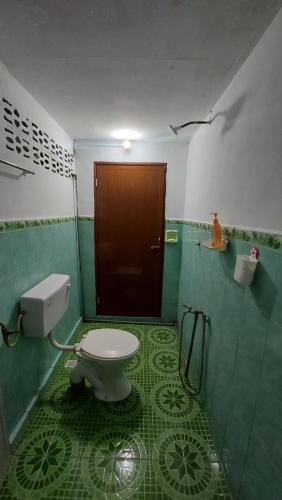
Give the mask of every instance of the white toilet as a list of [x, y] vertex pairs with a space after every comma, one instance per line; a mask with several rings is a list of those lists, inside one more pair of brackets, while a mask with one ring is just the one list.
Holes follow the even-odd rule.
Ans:
[[96, 398], [103, 401], [119, 401], [126, 398], [131, 393], [131, 386], [124, 373], [125, 369], [139, 349], [139, 342], [136, 336], [126, 331], [115, 329], [105, 329], [90, 330], [87, 334], [76, 347], [76, 352], [80, 358], [79, 363], [73, 369], [70, 377], [72, 384], [78, 384], [82, 382], [86, 379], [94, 386], [94, 393]]
[[63, 345], [58, 343], [52, 335], [52, 331], [62, 317], [68, 306], [69, 300], [70, 279], [68, 275], [52, 274], [30, 290], [21, 297], [21, 312], [24, 312], [23, 321], [23, 331], [26, 336], [41, 338], [47, 336], [53, 346], [60, 350], [76, 352], [80, 360], [72, 370], [70, 378], [72, 386], [83, 384], [86, 378], [94, 387], [95, 397], [103, 401], [119, 401], [126, 398], [131, 393], [131, 385], [123, 372], [139, 349], [139, 341], [136, 336], [126, 331], [115, 329], [100, 329], [89, 331], [82, 339], [80, 343], [73, 345]]

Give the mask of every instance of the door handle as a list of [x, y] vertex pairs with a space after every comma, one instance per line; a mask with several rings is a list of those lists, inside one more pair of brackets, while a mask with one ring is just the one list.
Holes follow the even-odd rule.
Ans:
[[156, 250], [161, 248], [160, 245], [152, 245], [151, 247], [150, 245], [150, 250]]

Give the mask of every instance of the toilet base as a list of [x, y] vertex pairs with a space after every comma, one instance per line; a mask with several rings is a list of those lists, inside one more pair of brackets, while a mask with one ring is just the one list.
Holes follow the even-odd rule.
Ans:
[[70, 381], [70, 392], [74, 395], [78, 395], [84, 392], [86, 388], [85, 381], [85, 379], [82, 380], [82, 381], [78, 383], [73, 383], [75, 382]]
[[123, 376], [123, 380], [115, 381], [114, 387], [108, 387], [104, 385], [100, 388], [94, 388], [94, 394], [95, 398], [101, 401], [108, 402], [117, 402], [126, 399], [130, 395], [131, 391], [131, 385], [127, 379]]
[[129, 364], [130, 360], [115, 360], [115, 362], [93, 361], [83, 357], [72, 370], [70, 375], [71, 385], [78, 386], [86, 380], [88, 380], [94, 389], [94, 396], [99, 400], [106, 402], [117, 402], [125, 399], [131, 394], [131, 385], [124, 373], [125, 367]]

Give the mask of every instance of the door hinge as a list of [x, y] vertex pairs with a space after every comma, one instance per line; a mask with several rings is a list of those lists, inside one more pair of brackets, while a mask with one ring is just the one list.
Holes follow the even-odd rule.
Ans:
[[97, 176], [95, 179], [95, 186], [97, 189], [98, 185]]
[[101, 304], [100, 303], [100, 300], [98, 296], [97, 298], [97, 305]]

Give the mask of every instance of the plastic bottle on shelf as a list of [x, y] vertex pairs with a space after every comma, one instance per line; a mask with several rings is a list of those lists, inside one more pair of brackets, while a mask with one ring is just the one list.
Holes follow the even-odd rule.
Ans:
[[221, 226], [217, 217], [219, 213], [213, 212], [210, 213], [214, 215], [213, 223], [212, 238], [213, 247], [215, 248], [219, 248], [222, 246], [221, 227]]

